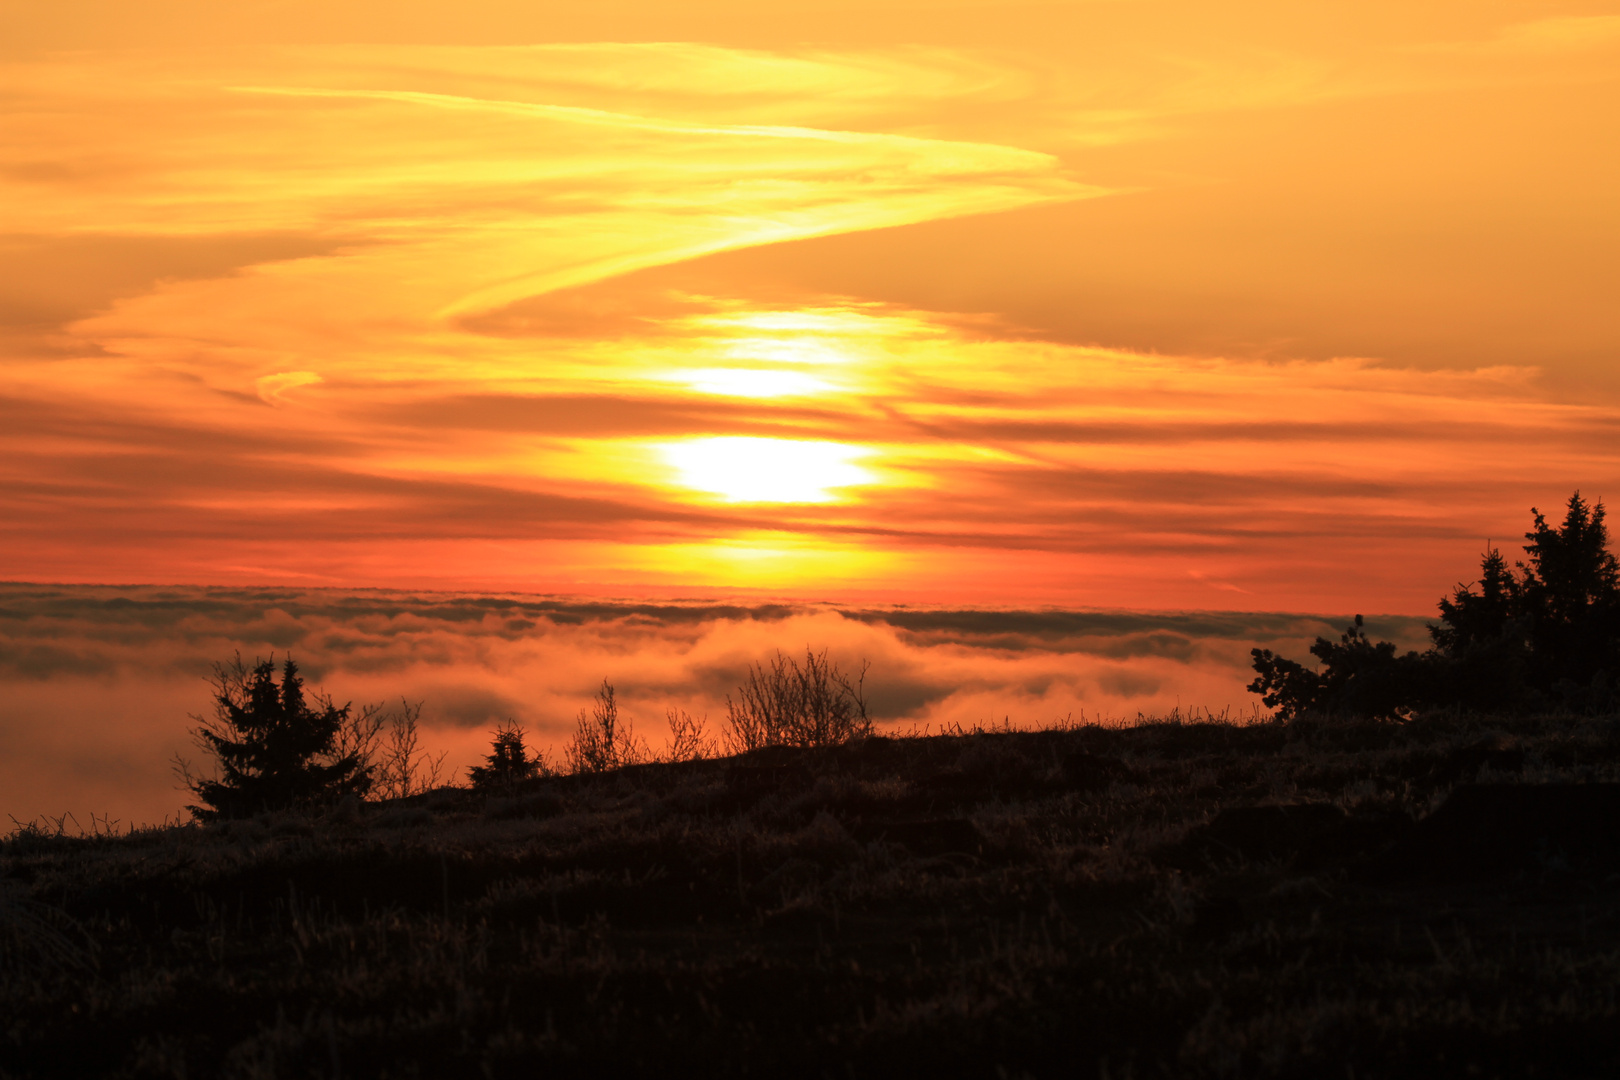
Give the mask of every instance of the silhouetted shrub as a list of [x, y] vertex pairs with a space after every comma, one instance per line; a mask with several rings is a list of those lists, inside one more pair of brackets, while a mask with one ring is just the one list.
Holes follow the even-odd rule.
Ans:
[[674, 762], [693, 761], [713, 756], [716, 750], [714, 740], [709, 737], [706, 728], [706, 718], [694, 718], [683, 710], [671, 708], [665, 713], [669, 728], [668, 745], [663, 760]]
[[571, 773], [599, 773], [648, 761], [651, 756], [644, 742], [635, 735], [631, 721], [619, 715], [613, 686], [605, 678], [591, 709], [579, 711], [576, 733], [565, 750], [566, 765]]
[[1324, 670], [1314, 671], [1265, 650], [1253, 649], [1253, 665], [1259, 676], [1247, 688], [1261, 695], [1264, 704], [1286, 718], [1311, 712], [1340, 711], [1356, 715], [1387, 715], [1423, 696], [1432, 676], [1430, 658], [1412, 651], [1399, 655], [1391, 642], [1372, 642], [1363, 631], [1363, 618], [1359, 613], [1337, 642], [1319, 637], [1309, 650], [1324, 664]]
[[738, 753], [774, 745], [809, 747], [838, 745], [871, 734], [872, 726], [862, 689], [868, 665], [863, 663], [860, 674], [852, 680], [827, 658], [826, 649], [819, 654], [807, 648], [803, 665], [779, 651], [767, 666], [752, 664], [746, 681], [740, 686], [735, 700], [728, 695], [728, 729], [724, 736], [729, 750]]
[[484, 790], [507, 787], [517, 782], [548, 772], [542, 754], [537, 751], [531, 755], [524, 743], [524, 730], [519, 726], [509, 721], [497, 727], [492, 739], [492, 749], [484, 764], [469, 767], [469, 777], [475, 789]]
[[1427, 652], [1398, 654], [1394, 644], [1367, 639], [1360, 614], [1337, 643], [1319, 637], [1310, 650], [1322, 663], [1317, 671], [1263, 649], [1251, 650], [1257, 677], [1248, 687], [1284, 720], [1312, 712], [1385, 717], [1401, 710], [1447, 705], [1502, 711], [1557, 707], [1586, 711], [1614, 707], [1613, 675], [1620, 670], [1620, 564], [1609, 550], [1604, 505], [1589, 506], [1576, 491], [1568, 501], [1563, 525], [1553, 526], [1533, 507], [1534, 528], [1525, 534], [1528, 559], [1510, 570], [1496, 548], [1483, 555], [1478, 591], [1464, 584], [1438, 602], [1441, 621], [1428, 627], [1433, 644]]
[[388, 736], [379, 750], [373, 795], [385, 799], [403, 798], [439, 787], [443, 765], [447, 751], [434, 755], [420, 747], [418, 725], [422, 705], [402, 701], [400, 711], [391, 715], [388, 720]]
[[191, 731], [197, 744], [217, 761], [218, 777], [196, 777], [184, 759], [176, 759], [182, 783], [206, 805], [187, 807], [198, 820], [243, 817], [302, 804], [333, 801], [345, 795], [364, 795], [373, 783], [369, 759], [381, 722], [378, 709], [367, 706], [354, 715], [349, 704], [337, 708], [326, 694], [313, 694], [314, 708], [306, 700], [296, 664], [290, 657], [283, 662], [281, 686], [276, 685], [274, 659], [259, 660], [250, 671], [238, 655], [231, 663], [215, 664], [214, 717], [192, 716], [200, 725]]

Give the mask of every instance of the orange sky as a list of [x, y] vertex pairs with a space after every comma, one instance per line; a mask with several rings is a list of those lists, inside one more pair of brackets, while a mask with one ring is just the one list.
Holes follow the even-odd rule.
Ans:
[[890, 602], [1430, 613], [1437, 594], [1470, 572], [1486, 537], [1513, 541], [1531, 506], [1620, 491], [1620, 4], [785, 3], [245, 2], [0, 2], [0, 579], [497, 589], [628, 595], [764, 594]]

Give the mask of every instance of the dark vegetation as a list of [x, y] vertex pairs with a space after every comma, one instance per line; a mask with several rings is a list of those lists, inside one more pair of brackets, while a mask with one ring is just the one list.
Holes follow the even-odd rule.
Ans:
[[482, 765], [474, 765], [469, 770], [469, 780], [475, 789], [486, 790], [510, 787], [521, 781], [547, 773], [543, 755], [537, 752], [531, 753], [524, 743], [524, 730], [511, 722], [498, 727], [493, 736], [491, 751]]
[[[246, 817], [269, 811], [316, 807], [371, 794], [384, 799], [407, 797], [439, 786], [445, 754], [431, 755], [419, 746], [420, 703], [402, 702], [398, 711], [371, 704], [355, 711], [350, 703], [339, 707], [325, 693], [312, 694], [316, 706], [310, 707], [296, 663], [289, 657], [283, 661], [281, 685], [276, 685], [274, 659], [258, 660], [250, 670], [239, 655], [214, 667], [212, 716], [194, 716], [193, 742], [213, 760], [212, 772], [198, 772], [191, 761], [176, 755], [175, 772], [183, 787], [203, 803], [186, 807], [199, 822]], [[497, 732], [490, 764], [500, 777], [531, 775], [538, 767], [522, 769], [521, 730], [504, 728]], [[503, 758], [514, 730], [520, 752], [519, 763]]]
[[779, 652], [769, 665], [753, 665], [735, 698], [728, 697], [726, 747], [735, 754], [772, 746], [821, 747], [838, 745], [870, 735], [873, 731], [863, 692], [866, 667], [853, 679], [843, 673], [825, 654], [807, 649], [803, 664]]
[[1285, 718], [1314, 713], [1354, 716], [1392, 716], [1420, 709], [1455, 707], [1496, 713], [1559, 710], [1592, 713], [1620, 709], [1620, 562], [1609, 552], [1604, 505], [1589, 506], [1576, 491], [1569, 499], [1563, 524], [1554, 527], [1533, 507], [1533, 529], [1525, 534], [1527, 560], [1510, 569], [1498, 549], [1483, 555], [1478, 590], [1462, 585], [1439, 602], [1440, 622], [1429, 626], [1432, 644], [1428, 651], [1399, 654], [1393, 643], [1368, 640], [1359, 614], [1338, 642], [1318, 637], [1310, 652], [1322, 662], [1318, 671], [1261, 649], [1252, 650], [1258, 678], [1248, 687]]
[[231, 663], [216, 665], [213, 696], [215, 711], [212, 717], [195, 716], [194, 741], [217, 762], [218, 776], [196, 776], [185, 759], [176, 762], [184, 786], [204, 804], [187, 808], [200, 820], [237, 817], [350, 795], [365, 795], [374, 780], [367, 759], [382, 725], [378, 710], [368, 708], [355, 716], [350, 705], [336, 706], [329, 697], [316, 696], [313, 709], [306, 699], [297, 666], [290, 657], [284, 661], [281, 685], [276, 685], [274, 660], [259, 660], [250, 671], [238, 655]]
[[[294, 665], [222, 668], [213, 718], [198, 733], [223, 766], [191, 825], [121, 832], [105, 821], [79, 836], [48, 820], [22, 827], [0, 843], [0, 1077], [809, 1076], [1606, 1077], [1620, 1072], [1620, 716], [1603, 706], [1614, 639], [1602, 637], [1615, 583], [1601, 513], [1575, 498], [1560, 529], [1537, 517], [1528, 564], [1512, 572], [1491, 552], [1480, 587], [1444, 600], [1430, 653], [1401, 655], [1353, 629], [1338, 643], [1318, 641], [1319, 672], [1257, 652], [1258, 684], [1280, 715], [1260, 723], [1177, 716], [1130, 726], [874, 734], [862, 686], [815, 651], [753, 667], [715, 737], [702, 720], [671, 710], [666, 749], [653, 753], [604, 685], [554, 768], [506, 724], [465, 788], [436, 785], [437, 764], [415, 747], [415, 713], [303, 705]], [[1435, 688], [1467, 686], [1466, 672], [1504, 688], [1489, 712]]]
[[0, 1071], [8, 1077], [755, 1075], [1318, 1076], [1614, 1076], [1620, 1064], [1620, 720], [1572, 715], [1486, 719], [1439, 713], [1410, 721], [1179, 722], [883, 738], [522, 780], [486, 792], [453, 787], [386, 802], [308, 807], [176, 828], [74, 837], [37, 825], [14, 833], [0, 848]]
[[631, 721], [619, 715], [614, 689], [605, 679], [591, 709], [580, 711], [576, 732], [565, 751], [569, 771], [575, 773], [602, 773], [646, 762], [651, 756], [644, 741], [635, 734]]

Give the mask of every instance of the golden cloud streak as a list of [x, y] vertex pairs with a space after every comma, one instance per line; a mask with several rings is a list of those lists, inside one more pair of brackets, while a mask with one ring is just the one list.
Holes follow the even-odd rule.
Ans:
[[[18, 573], [82, 579], [86, 565], [154, 580], [180, 545], [198, 575], [573, 586], [884, 589], [995, 600], [998, 593], [1088, 602], [1305, 604], [1375, 587], [1394, 604], [1429, 595], [1458, 531], [1481, 531], [1557, 489], [1618, 477], [1608, 399], [1560, 399], [1538, 372], [1545, 355], [1606, 356], [1604, 251], [1617, 220], [1603, 170], [1559, 166], [1557, 188], [1523, 162], [1584, 162], [1576, 136], [1502, 159], [1489, 106], [1511, 99], [1551, 110], [1572, 83], [1599, 96], [1614, 41], [1608, 20], [1471, 23], [1417, 41], [1391, 32], [1327, 46], [1257, 29], [1241, 40], [1196, 20], [1151, 34], [1004, 51], [956, 46], [747, 50], [699, 42], [436, 48], [401, 44], [43, 54], [5, 68], [0, 181], [11, 292], [0, 298], [0, 346], [11, 358], [6, 503]], [[1532, 223], [1583, 206], [1556, 259], [1540, 226], [1478, 259], [1469, 254], [1510, 195]], [[1399, 584], [1327, 571], [1399, 542], [1420, 547]], [[1407, 117], [1476, 91], [1487, 104], [1466, 115], [1436, 113], [1447, 147], [1417, 129], [1363, 152]], [[1568, 278], [1485, 277], [1492, 264], [1568, 267]], [[1446, 303], [1455, 339], [1434, 347]]]

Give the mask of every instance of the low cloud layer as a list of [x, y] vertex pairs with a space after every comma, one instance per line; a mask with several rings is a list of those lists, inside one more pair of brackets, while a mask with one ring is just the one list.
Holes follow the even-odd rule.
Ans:
[[[727, 698], [750, 667], [775, 652], [824, 648], [851, 673], [868, 661], [867, 692], [880, 725], [905, 730], [994, 721], [1036, 726], [1066, 715], [1120, 721], [1179, 707], [1250, 712], [1248, 650], [1258, 644], [1302, 656], [1311, 637], [1339, 629], [1336, 620], [1285, 614], [870, 608], [713, 602], [616, 602], [533, 596], [323, 590], [75, 587], [0, 585], [0, 788], [4, 812], [23, 820], [48, 811], [154, 820], [177, 813], [184, 799], [173, 789], [167, 761], [177, 751], [189, 752], [187, 713], [207, 711], [211, 665], [229, 657], [295, 656], [310, 680], [341, 701], [421, 701], [429, 740], [459, 770], [477, 759], [494, 724], [510, 718], [526, 726], [536, 744], [555, 753], [604, 677], [614, 684], [627, 713], [655, 747], [662, 744], [665, 709], [676, 706], [720, 724]], [[1423, 636], [1421, 619], [1370, 619], [1373, 631], [1416, 646]]]

